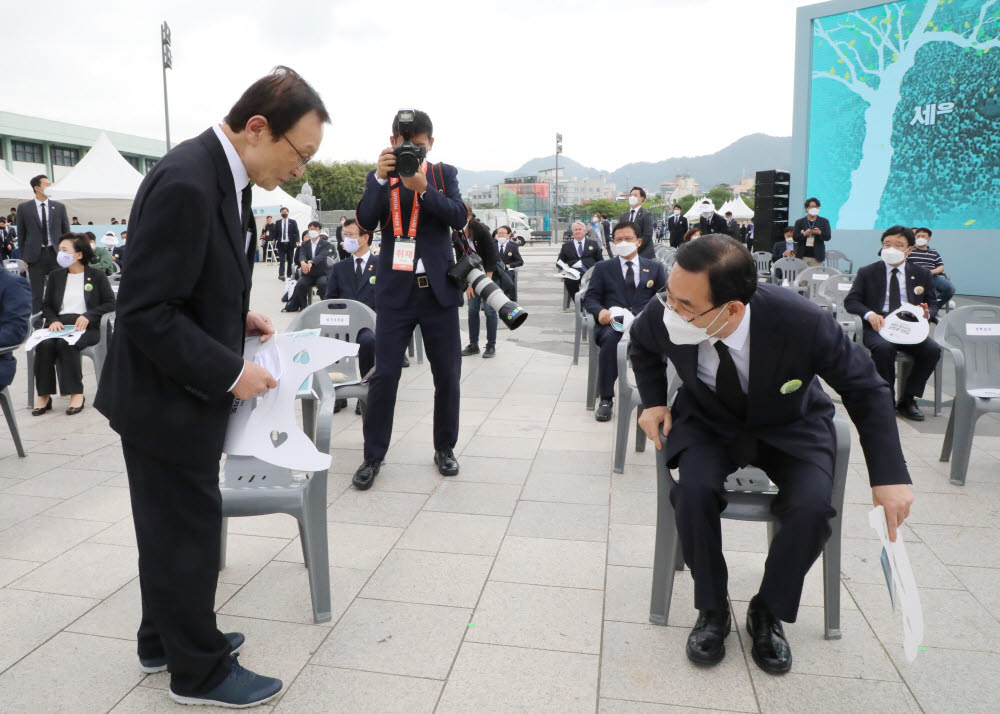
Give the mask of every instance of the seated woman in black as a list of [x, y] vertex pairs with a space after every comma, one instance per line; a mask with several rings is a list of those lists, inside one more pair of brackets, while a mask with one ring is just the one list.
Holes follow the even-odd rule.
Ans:
[[48, 275], [42, 307], [45, 323], [50, 331], [58, 331], [69, 325], [86, 333], [73, 345], [60, 338], [51, 338], [38, 343], [34, 350], [34, 368], [37, 394], [32, 416], [38, 416], [52, 408], [52, 395], [55, 391], [57, 365], [60, 393], [71, 395], [66, 414], [73, 415], [83, 410], [84, 401], [80, 350], [99, 343], [101, 317], [115, 309], [115, 298], [108, 278], [100, 268], [89, 266], [94, 254], [88, 238], [82, 234], [68, 233], [61, 237], [56, 255], [59, 266]]

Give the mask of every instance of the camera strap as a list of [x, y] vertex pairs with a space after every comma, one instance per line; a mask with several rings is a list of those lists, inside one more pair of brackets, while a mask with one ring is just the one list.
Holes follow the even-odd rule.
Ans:
[[[403, 234], [401, 210], [400, 187], [400, 179], [393, 176], [390, 180], [390, 208], [392, 219], [394, 238], [402, 238]], [[419, 196], [414, 193], [412, 210], [406, 236], [410, 239], [415, 239], [419, 220], [420, 211]], [[421, 168], [426, 175], [427, 169], [427, 162], [424, 162]]]

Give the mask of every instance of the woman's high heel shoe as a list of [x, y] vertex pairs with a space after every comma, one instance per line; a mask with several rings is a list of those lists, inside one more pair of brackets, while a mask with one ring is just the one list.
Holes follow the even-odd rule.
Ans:
[[53, 407], [52, 397], [50, 395], [46, 406], [39, 408], [34, 408], [31, 413], [32, 416], [38, 416], [42, 415], [47, 411], [51, 410]]
[[68, 407], [65, 413], [68, 415], [75, 415], [81, 412], [85, 405], [85, 396], [80, 406], [76, 407]]

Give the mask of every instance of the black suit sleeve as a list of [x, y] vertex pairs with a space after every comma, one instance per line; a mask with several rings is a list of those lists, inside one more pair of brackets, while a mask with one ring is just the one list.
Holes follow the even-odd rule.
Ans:
[[421, 202], [421, 211], [425, 210], [456, 230], [461, 230], [467, 222], [467, 210], [461, 196], [457, 179], [457, 170], [450, 166], [442, 166], [442, 172], [445, 184], [445, 189], [443, 193], [429, 186]]
[[377, 227], [384, 223], [389, 211], [388, 184], [383, 185], [378, 182], [373, 169], [367, 176], [365, 189], [356, 209], [357, 219], [361, 226], [373, 234]]
[[[871, 273], [868, 266], [864, 266], [858, 270], [856, 278], [853, 282], [850, 290], [844, 301], [844, 309], [849, 313], [857, 315], [863, 318], [866, 312], [874, 309], [865, 304], [865, 293], [868, 283], [871, 279]], [[881, 306], [879, 309], [874, 311], [881, 314]]]
[[590, 282], [584, 297], [583, 302], [585, 311], [593, 316], [595, 321], [597, 321], [600, 313], [605, 307], [600, 303], [605, 291], [604, 281], [604, 270], [595, 269], [591, 276]]
[[[48, 277], [46, 281], [42, 304], [42, 312], [46, 326], [58, 321], [63, 296], [65, 289], [66, 279], [65, 275], [53, 271]], [[65, 269], [61, 272], [65, 273]]]
[[70, 225], [66, 209], [64, 204], [60, 204], [61, 208], [60, 231], [60, 236], [70, 232]]
[[652, 216], [648, 211], [644, 211], [642, 217], [642, 222], [640, 226], [641, 233], [640, 237], [643, 242], [647, 244], [651, 243], [653, 235], [653, 225]]
[[87, 318], [91, 326], [97, 326], [103, 315], [112, 311], [115, 309], [115, 296], [110, 284], [108, 277], [102, 270], [95, 270], [92, 275], [92, 284], [94, 284], [99, 294], [100, 300], [99, 304], [93, 308], [87, 310], [84, 316]]
[[15, 220], [15, 226], [17, 237], [17, 241], [19, 252], [23, 259], [25, 251], [26, 230], [24, 223], [24, 208], [17, 213]]
[[31, 310], [31, 297], [30, 285], [25, 278], [18, 276], [11, 276], [6, 281], [8, 286], [0, 295], [0, 347], [7, 347], [21, 343], [26, 337], [29, 327], [28, 322]]
[[830, 240], [832, 236], [830, 223], [828, 219], [822, 217], [816, 222], [821, 232], [820, 239], [825, 242]]
[[629, 355], [635, 375], [637, 385], [644, 408], [667, 405], [668, 387], [665, 359], [657, 347], [656, 330], [662, 329], [663, 306], [658, 299], [653, 299], [631, 324], [630, 329]]

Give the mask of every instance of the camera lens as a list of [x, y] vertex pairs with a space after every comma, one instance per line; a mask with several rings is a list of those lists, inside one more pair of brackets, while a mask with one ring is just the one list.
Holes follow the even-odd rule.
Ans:
[[407, 151], [401, 153], [397, 156], [396, 163], [396, 170], [400, 176], [405, 177], [413, 176], [419, 170], [420, 160], [413, 152]]

